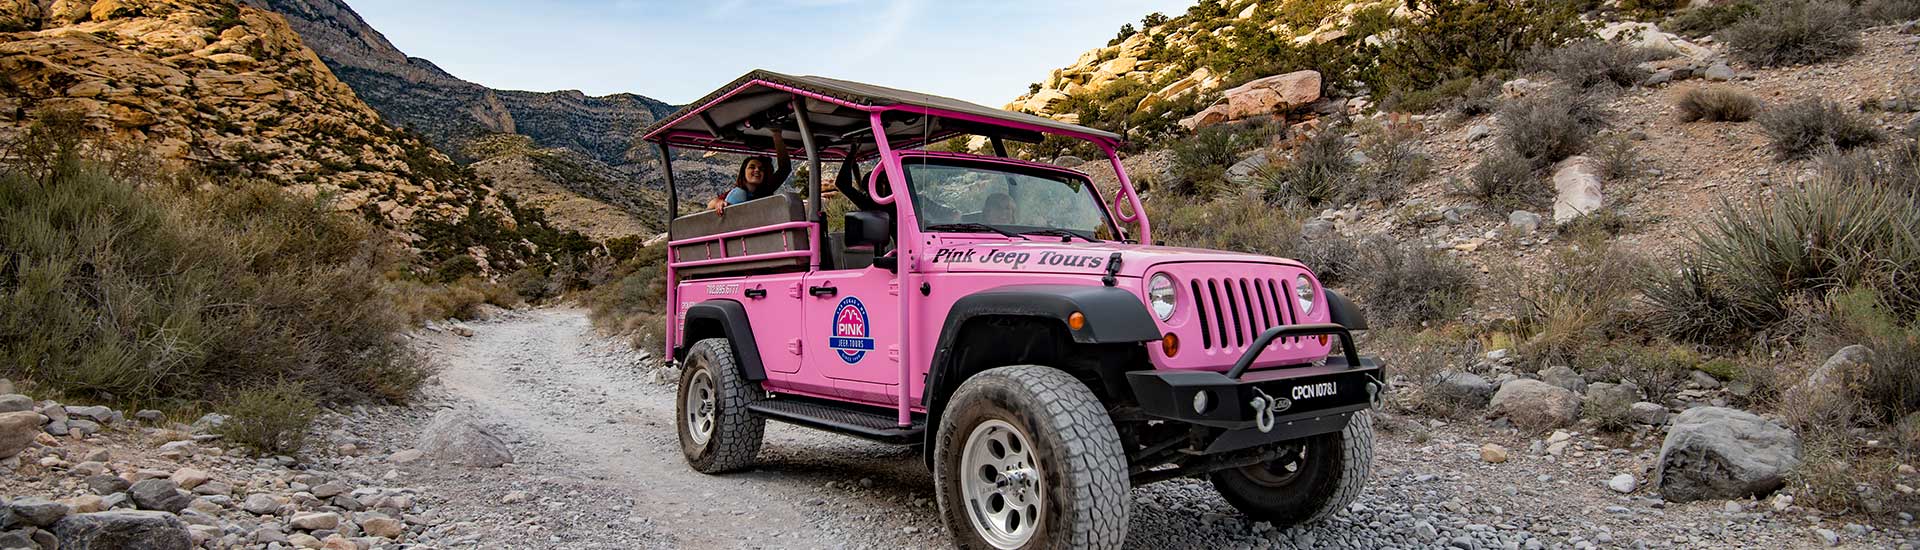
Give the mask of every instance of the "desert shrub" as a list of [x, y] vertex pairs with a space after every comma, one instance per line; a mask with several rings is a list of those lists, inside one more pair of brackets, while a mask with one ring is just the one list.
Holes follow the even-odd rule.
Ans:
[[1360, 255], [1358, 244], [1355, 239], [1337, 233], [1312, 239], [1303, 239], [1298, 243], [1292, 257], [1308, 266], [1323, 284], [1334, 285], [1340, 284], [1353, 275]]
[[1877, 449], [1859, 446], [1843, 432], [1823, 426], [1801, 431], [1803, 439], [1801, 463], [1788, 473], [1785, 491], [1790, 491], [1795, 497], [1795, 504], [1836, 513], [1898, 511], [1920, 511], [1920, 497], [1896, 489], [1901, 480], [1897, 473], [1902, 457]]
[[1642, 161], [1637, 148], [1628, 136], [1619, 134], [1609, 134], [1596, 139], [1588, 154], [1599, 163], [1601, 177], [1608, 182], [1623, 182], [1637, 178], [1645, 171], [1641, 165]]
[[1817, 157], [1818, 169], [1836, 184], [1850, 186], [1878, 185], [1913, 193], [1920, 193], [1920, 138], [1902, 140], [1890, 147], [1880, 150], [1857, 149], [1850, 151], [1827, 150]]
[[1605, 113], [1592, 99], [1564, 86], [1554, 86], [1508, 102], [1500, 108], [1498, 118], [1501, 142], [1531, 162], [1534, 168], [1542, 168], [1584, 151], [1594, 133], [1605, 125]]
[[1343, 194], [1342, 201], [1380, 201], [1384, 203], [1396, 201], [1402, 197], [1407, 186], [1425, 179], [1432, 174], [1431, 160], [1417, 148], [1417, 130], [1388, 125], [1366, 134], [1362, 139], [1358, 150], [1368, 159], [1361, 165]]
[[1920, 3], [1912, 0], [1866, 0], [1858, 4], [1857, 13], [1860, 17], [1868, 21], [1878, 23], [1896, 23], [1920, 19]]
[[1155, 240], [1166, 245], [1238, 251], [1281, 257], [1292, 257], [1300, 242], [1300, 214], [1283, 209], [1277, 210], [1264, 207], [1257, 192], [1249, 189], [1212, 198], [1159, 196], [1147, 203], [1154, 226]]
[[1631, 87], [1646, 79], [1650, 73], [1638, 65], [1660, 57], [1657, 53], [1645, 49], [1612, 42], [1596, 40], [1582, 40], [1554, 48], [1537, 50], [1528, 54], [1522, 64], [1526, 70], [1549, 74], [1562, 83], [1581, 89], [1588, 89], [1603, 85], [1622, 87]]
[[1288, 153], [1286, 159], [1258, 171], [1256, 175], [1263, 188], [1268, 202], [1317, 206], [1336, 202], [1348, 194], [1348, 187], [1353, 181], [1358, 167], [1352, 159], [1353, 148], [1344, 135], [1344, 129], [1330, 128], [1313, 134], [1298, 142]]
[[1739, 206], [1725, 205], [1717, 216], [1694, 235], [1678, 270], [1653, 278], [1645, 293], [1651, 310], [1646, 320], [1660, 332], [1676, 338], [1709, 343], [1724, 342], [1773, 328], [1787, 318], [1792, 301], [1806, 297], [1821, 298], [1836, 290], [1860, 285], [1878, 292], [1892, 310], [1908, 317], [1920, 312], [1920, 231], [1920, 204], [1911, 194], [1877, 185], [1845, 185], [1831, 181], [1831, 175], [1822, 175], [1804, 188], [1783, 190], [1774, 200]]
[[1595, 381], [1615, 382], [1631, 382], [1640, 387], [1650, 401], [1663, 402], [1677, 394], [1690, 377], [1692, 367], [1699, 363], [1699, 356], [1691, 350], [1668, 342], [1658, 341], [1644, 343], [1627, 340], [1618, 340], [1599, 344], [1585, 350], [1574, 359], [1575, 368]]
[[583, 301], [590, 308], [592, 322], [603, 330], [632, 335], [636, 345], [660, 342], [664, 335], [666, 316], [665, 294], [667, 282], [665, 270], [666, 248], [663, 244], [639, 249], [614, 269], [607, 283], [586, 291]]
[[1808, 157], [1824, 148], [1850, 149], [1878, 142], [1883, 137], [1872, 123], [1861, 116], [1848, 112], [1836, 104], [1818, 99], [1808, 99], [1770, 109], [1759, 116], [1758, 121], [1768, 135], [1776, 154], [1783, 159], [1799, 159]]
[[1755, 4], [1748, 0], [1737, 0], [1730, 2], [1709, 4], [1705, 6], [1683, 10], [1668, 19], [1662, 27], [1667, 30], [1688, 37], [1697, 38], [1713, 34], [1740, 21], [1757, 11]]
[[1474, 290], [1470, 269], [1465, 264], [1441, 251], [1411, 243], [1379, 237], [1364, 243], [1350, 283], [1355, 291], [1357, 300], [1368, 312], [1370, 322], [1386, 327], [1418, 324], [1450, 318], [1465, 310], [1472, 301]]
[[264, 454], [289, 454], [299, 451], [304, 445], [307, 429], [318, 408], [318, 403], [303, 384], [289, 380], [237, 391], [219, 406], [229, 418], [215, 430], [227, 441]]
[[1920, 320], [1901, 317], [1877, 292], [1867, 288], [1857, 288], [1837, 293], [1830, 297], [1826, 306], [1828, 319], [1814, 329], [1812, 349], [1834, 349], [1847, 344], [1861, 344], [1872, 350], [1874, 356], [1858, 389], [1862, 400], [1860, 413], [1878, 422], [1890, 425], [1920, 409], [1920, 351]]
[[1217, 194], [1230, 187], [1225, 178], [1226, 169], [1239, 161], [1242, 153], [1260, 144], [1260, 132], [1246, 132], [1235, 126], [1215, 126], [1201, 129], [1192, 137], [1175, 142], [1169, 147], [1172, 163], [1172, 181], [1161, 187], [1176, 194], [1205, 197]]
[[1624, 393], [1609, 392], [1588, 398], [1582, 402], [1581, 411], [1582, 416], [1592, 422], [1596, 429], [1602, 432], [1616, 433], [1625, 431], [1633, 427], [1635, 423], [1632, 414], [1631, 405], [1636, 401]]
[[1708, 86], [1689, 89], [1682, 93], [1676, 104], [1681, 122], [1743, 122], [1752, 119], [1762, 106], [1761, 101], [1752, 95], [1729, 87], [1717, 86]]
[[1611, 338], [1609, 333], [1618, 329], [1629, 316], [1628, 307], [1636, 294], [1646, 265], [1641, 257], [1613, 247], [1607, 240], [1595, 238], [1555, 250], [1541, 267], [1544, 276], [1531, 276], [1517, 267], [1506, 268], [1494, 280], [1492, 299], [1513, 319], [1518, 333], [1525, 336], [1519, 355], [1539, 366], [1570, 364], [1586, 349]]
[[1644, 220], [1638, 219], [1623, 212], [1619, 206], [1615, 204], [1602, 207], [1567, 221], [1555, 224], [1555, 230], [1561, 239], [1574, 242], [1588, 242], [1593, 239], [1605, 239], [1618, 236], [1644, 224]]
[[398, 266], [398, 255], [382, 236], [351, 214], [337, 213], [320, 199], [296, 197], [266, 185], [234, 182], [223, 186], [194, 178], [139, 188], [81, 154], [83, 132], [36, 128], [12, 155], [21, 162], [0, 170], [0, 377], [30, 380], [61, 395], [126, 403], [218, 399], [227, 389], [283, 380], [311, 383], [309, 389], [322, 400], [405, 399], [425, 373], [404, 344], [393, 337], [407, 326], [381, 274]]
[[1495, 146], [1479, 162], [1469, 169], [1467, 183], [1459, 190], [1484, 206], [1497, 210], [1504, 210], [1528, 207], [1540, 203], [1546, 196], [1547, 187], [1535, 175], [1532, 163], [1518, 153], [1505, 146]]
[[1769, 67], [1815, 63], [1851, 54], [1859, 49], [1860, 41], [1850, 8], [1846, 3], [1832, 0], [1776, 0], [1762, 5], [1754, 12], [1716, 34], [1728, 45], [1734, 58], [1753, 65]]

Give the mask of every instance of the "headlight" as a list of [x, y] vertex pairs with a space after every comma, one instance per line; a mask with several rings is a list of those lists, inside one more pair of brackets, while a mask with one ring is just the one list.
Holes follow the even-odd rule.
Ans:
[[1173, 281], [1167, 274], [1157, 274], [1151, 278], [1147, 294], [1150, 306], [1157, 318], [1164, 322], [1169, 320], [1175, 312], [1178, 299], [1177, 291]]
[[1303, 316], [1309, 314], [1313, 311], [1315, 304], [1314, 300], [1315, 296], [1314, 287], [1311, 279], [1304, 274], [1296, 276], [1294, 283], [1294, 291]]

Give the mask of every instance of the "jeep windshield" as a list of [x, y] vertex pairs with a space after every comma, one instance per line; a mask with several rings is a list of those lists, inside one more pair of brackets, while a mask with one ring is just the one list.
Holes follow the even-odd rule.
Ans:
[[1114, 233], [1107, 213], [1089, 180], [1072, 175], [999, 163], [973, 162], [950, 159], [911, 159], [904, 167], [921, 231], [938, 232], [971, 232], [1017, 236], [1048, 236], [1094, 240], [1111, 239]]

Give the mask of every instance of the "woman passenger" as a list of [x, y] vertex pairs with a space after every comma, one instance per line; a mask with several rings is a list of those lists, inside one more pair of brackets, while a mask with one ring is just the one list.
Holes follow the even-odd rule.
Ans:
[[727, 205], [738, 204], [776, 194], [791, 172], [791, 159], [780, 131], [776, 129], [772, 134], [778, 160], [777, 168], [766, 156], [752, 156], [743, 160], [738, 171], [733, 187], [723, 194], [709, 201], [708, 206], [720, 214], [724, 214], [724, 209]]

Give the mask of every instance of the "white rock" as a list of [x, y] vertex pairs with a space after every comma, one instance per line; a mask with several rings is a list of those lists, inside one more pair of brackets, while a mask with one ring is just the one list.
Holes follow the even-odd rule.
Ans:
[[1632, 474], [1620, 474], [1608, 480], [1607, 485], [1613, 491], [1624, 494], [1633, 492], [1637, 487], [1637, 480]]

